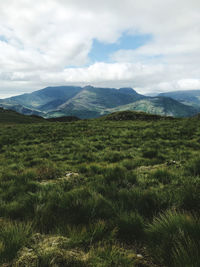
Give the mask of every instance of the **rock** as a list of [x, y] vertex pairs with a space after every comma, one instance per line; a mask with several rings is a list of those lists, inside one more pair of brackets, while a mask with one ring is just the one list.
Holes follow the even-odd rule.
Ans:
[[65, 176], [68, 177], [74, 176], [78, 176], [80, 174], [73, 172], [66, 172]]
[[143, 256], [140, 254], [135, 255], [138, 257], [136, 258], [143, 259]]

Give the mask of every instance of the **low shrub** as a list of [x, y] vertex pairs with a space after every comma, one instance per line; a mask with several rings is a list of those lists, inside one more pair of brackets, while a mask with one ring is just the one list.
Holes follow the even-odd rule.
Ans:
[[42, 162], [39, 166], [38, 165], [36, 169], [37, 179], [39, 180], [43, 180], [54, 179], [58, 177], [62, 174], [62, 171], [58, 168], [54, 162], [44, 160], [46, 161]]

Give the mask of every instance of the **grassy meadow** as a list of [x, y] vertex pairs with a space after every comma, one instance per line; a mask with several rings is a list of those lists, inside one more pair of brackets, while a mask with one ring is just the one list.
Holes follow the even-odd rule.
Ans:
[[43, 122], [28, 124], [0, 123], [0, 266], [31, 267], [63, 266], [90, 267], [134, 267], [162, 266], [177, 267], [200, 267], [200, 153], [200, 118], [180, 119], [173, 119], [108, 120], [104, 118], [90, 120], [83, 120], [65, 123], [59, 122]]

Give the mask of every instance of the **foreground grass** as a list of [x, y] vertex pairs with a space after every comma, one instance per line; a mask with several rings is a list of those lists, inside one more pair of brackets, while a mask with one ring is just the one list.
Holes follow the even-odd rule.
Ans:
[[200, 237], [199, 215], [200, 205], [200, 124], [198, 119], [190, 119], [147, 121], [108, 121], [100, 119], [80, 121], [69, 123], [49, 123], [25, 125], [1, 125], [0, 140], [0, 264], [6, 263], [10, 266], [165, 266], [182, 266], [195, 267], [200, 266], [200, 258], [198, 254], [200, 247], [199, 241]]

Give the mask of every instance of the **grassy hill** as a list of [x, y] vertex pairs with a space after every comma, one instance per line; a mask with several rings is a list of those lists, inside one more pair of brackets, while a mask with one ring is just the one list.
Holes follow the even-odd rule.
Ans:
[[108, 120], [119, 121], [134, 120], [138, 120], [151, 121], [158, 120], [175, 119], [172, 117], [162, 116], [158, 115], [150, 114], [144, 112], [138, 111], [133, 111], [127, 110], [129, 111], [122, 111], [116, 112], [106, 115], [102, 117], [101, 118], [101, 119]]
[[23, 124], [31, 123], [35, 123], [54, 122], [70, 122], [80, 120], [78, 117], [72, 116], [66, 116], [62, 117], [45, 119], [42, 117], [35, 115], [24, 115], [14, 111], [1, 108], [0, 109], [0, 123], [6, 124], [15, 123], [13, 124], [25, 123]]
[[34, 123], [43, 122], [46, 120], [38, 116], [29, 116], [23, 115], [14, 111], [10, 110], [5, 110], [7, 109], [0, 108], [0, 123], [6, 123], [4, 124], [11, 123]]
[[200, 219], [200, 127], [199, 118], [181, 119], [169, 119], [158, 116], [132, 112], [120, 112], [97, 119], [76, 121], [65, 123], [53, 122], [49, 123], [17, 124], [1, 123], [0, 142], [0, 265], [9, 267], [26, 266], [36, 267], [57, 266], [98, 267], [102, 266], [145, 267], [165, 266], [170, 267], [200, 266]]

